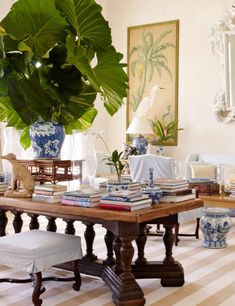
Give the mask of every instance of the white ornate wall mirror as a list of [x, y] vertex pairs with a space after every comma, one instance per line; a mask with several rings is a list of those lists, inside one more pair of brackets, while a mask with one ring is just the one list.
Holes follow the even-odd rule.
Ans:
[[235, 119], [235, 0], [233, 0], [232, 6], [226, 13], [223, 19], [218, 20], [212, 29], [209, 36], [212, 48], [213, 54], [218, 58], [219, 62], [219, 72], [221, 76], [222, 80], [222, 84], [221, 89], [218, 90], [214, 98], [213, 103], [213, 113], [217, 121], [222, 122], [230, 122]]

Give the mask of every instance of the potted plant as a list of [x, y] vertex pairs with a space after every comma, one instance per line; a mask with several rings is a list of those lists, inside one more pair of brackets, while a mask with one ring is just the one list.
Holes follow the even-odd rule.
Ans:
[[113, 166], [115, 170], [117, 177], [118, 182], [121, 182], [121, 175], [123, 170], [125, 166], [125, 162], [122, 159], [123, 152], [119, 152], [116, 150], [115, 150], [109, 155], [108, 155], [103, 159], [107, 161], [106, 164], [110, 166]]
[[107, 184], [107, 188], [108, 192], [116, 191], [121, 190], [127, 190], [128, 188], [129, 182], [125, 181], [121, 181], [121, 176], [126, 164], [126, 162], [122, 159], [123, 153], [124, 152], [119, 152], [116, 150], [113, 151], [113, 152], [108, 155], [103, 159], [107, 161], [106, 164], [110, 166], [114, 167], [116, 173], [117, 179], [118, 180], [108, 180]]
[[178, 120], [174, 120], [169, 122], [169, 123], [164, 125], [160, 120], [157, 120], [155, 124], [153, 125], [153, 129], [156, 136], [157, 137], [156, 144], [161, 145], [165, 144], [166, 141], [172, 139], [174, 140], [175, 139], [177, 135], [177, 131], [183, 130], [183, 128], [178, 128]]
[[[118, 53], [112, 45], [111, 31], [108, 23], [101, 14], [102, 8], [93, 0], [36, 0], [18, 0], [12, 7], [8, 14], [0, 23], [0, 121], [6, 120], [8, 126], [13, 126], [17, 129], [22, 130], [20, 141], [25, 149], [29, 147], [33, 138], [29, 136], [30, 127], [34, 122], [41, 127], [44, 138], [49, 133], [47, 128], [42, 128], [42, 121], [49, 122], [49, 130], [56, 129], [51, 125], [55, 122], [64, 128], [59, 131], [60, 135], [64, 129], [66, 134], [71, 134], [73, 129], [83, 130], [90, 127], [97, 113], [94, 104], [97, 94], [101, 94], [104, 106], [109, 114], [113, 115], [122, 105], [127, 89], [127, 76], [123, 69], [125, 65], [121, 63], [122, 54]], [[34, 136], [40, 136], [41, 131], [36, 131], [34, 125], [32, 129]], [[57, 144], [54, 140], [47, 144], [53, 152], [53, 145]]]

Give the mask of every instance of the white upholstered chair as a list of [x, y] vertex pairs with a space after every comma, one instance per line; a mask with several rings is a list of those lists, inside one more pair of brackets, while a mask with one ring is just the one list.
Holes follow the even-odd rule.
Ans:
[[[32, 278], [23, 280], [0, 278], [0, 282], [21, 282], [34, 281], [34, 288], [32, 296], [33, 305], [38, 306], [42, 305], [42, 300], [38, 297], [45, 291], [45, 287], [42, 284], [42, 276], [41, 272], [47, 268], [56, 265], [68, 262], [73, 260], [73, 269], [75, 282], [73, 286], [73, 290], [80, 290], [81, 278], [78, 269], [78, 259], [82, 257], [81, 242], [80, 237], [66, 234], [61, 234], [53, 232], [37, 230], [32, 230], [30, 231], [14, 234], [8, 236], [0, 237], [0, 264], [15, 268], [19, 270], [24, 271], [30, 274]], [[50, 277], [49, 279], [56, 280], [56, 279]], [[62, 279], [65, 281], [66, 277]]]
[[130, 170], [131, 177], [133, 181], [143, 182], [149, 179], [149, 168], [153, 168], [154, 169], [153, 174], [153, 179], [162, 178], [170, 178], [174, 177], [174, 162], [172, 158], [153, 154], [146, 154], [144, 155], [129, 155], [128, 159]]
[[[174, 161], [171, 157], [167, 157], [153, 154], [146, 154], [144, 155], [132, 155], [128, 158], [130, 170], [131, 177], [133, 181], [143, 182], [149, 179], [149, 168], [154, 168], [153, 175], [153, 179], [162, 178], [174, 178]], [[182, 212], [178, 214], [178, 222], [175, 226], [175, 245], [178, 245], [179, 240], [178, 236], [195, 236], [198, 240], [199, 236], [199, 221], [202, 214], [202, 208], [198, 208], [188, 211]], [[185, 233], [179, 233], [179, 224], [183, 222], [189, 221], [191, 220], [196, 220], [196, 226], [195, 233], [191, 234]]]

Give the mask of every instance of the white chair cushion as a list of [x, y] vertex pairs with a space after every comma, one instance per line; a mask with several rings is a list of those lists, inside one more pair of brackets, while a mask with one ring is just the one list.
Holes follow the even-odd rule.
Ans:
[[61, 234], [47, 231], [35, 230], [24, 232], [2, 237], [0, 237], [0, 264], [16, 268], [29, 273], [36, 273], [54, 265], [78, 259], [82, 257], [81, 241], [81, 237], [65, 234]]
[[202, 216], [202, 208], [195, 208], [197, 209], [193, 209], [188, 211], [180, 212], [178, 215], [178, 222], [180, 223], [192, 220], [199, 218], [203, 217]]
[[203, 178], [212, 179], [216, 179], [216, 166], [213, 164], [193, 164], [195, 165], [191, 165], [191, 178]]

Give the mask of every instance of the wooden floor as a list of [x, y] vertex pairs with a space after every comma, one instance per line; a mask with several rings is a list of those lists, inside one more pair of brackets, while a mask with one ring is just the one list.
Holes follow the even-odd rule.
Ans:
[[[228, 247], [224, 249], [206, 249], [201, 246], [203, 239], [197, 240], [193, 237], [182, 237], [178, 247], [174, 247], [174, 257], [182, 263], [185, 271], [185, 278], [186, 282], [184, 286], [180, 288], [162, 288], [158, 279], [138, 280], [139, 284], [143, 288], [146, 300], [146, 305], [151, 306], [191, 306], [195, 305], [208, 306], [231, 306], [235, 305], [235, 218], [233, 221], [233, 227], [228, 236]], [[63, 283], [49, 282], [45, 283], [47, 290], [42, 296], [43, 300], [43, 306], [75, 306], [79, 305], [84, 306], [109, 306], [113, 305], [112, 298], [108, 287], [99, 279], [82, 275], [82, 286], [80, 292], [76, 292], [71, 289], [71, 283]], [[18, 284], [0, 283], [0, 306], [27, 306], [32, 305], [31, 300], [32, 287], [29, 283], [25, 284]], [[162, 247], [161, 237], [149, 236], [147, 244], [146, 253], [147, 258], [154, 260], [161, 260], [164, 255], [164, 251]], [[103, 237], [105, 230], [100, 226], [95, 226], [96, 234], [95, 245], [94, 249], [95, 253], [105, 257], [105, 249], [103, 243]], [[25, 274], [0, 265], [0, 277], [25, 277]], [[194, 232], [194, 223], [186, 223], [181, 226], [181, 232]], [[68, 273], [63, 271], [52, 269], [45, 271], [44, 275], [54, 274], [59, 275], [67, 275]], [[79, 222], [75, 222], [76, 233], [83, 236], [84, 226]], [[65, 223], [57, 219], [58, 232], [64, 232]], [[28, 229], [29, 218], [25, 216], [24, 230]], [[45, 229], [46, 221], [42, 216], [40, 222], [42, 225], [41, 229]], [[12, 227], [8, 226], [8, 234], [13, 232]], [[84, 241], [82, 238], [83, 247], [85, 250]]]

